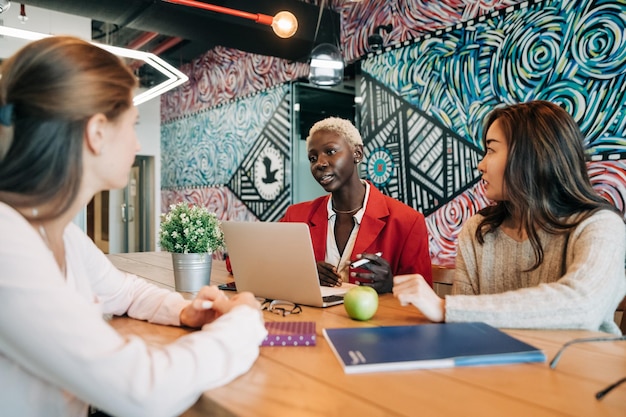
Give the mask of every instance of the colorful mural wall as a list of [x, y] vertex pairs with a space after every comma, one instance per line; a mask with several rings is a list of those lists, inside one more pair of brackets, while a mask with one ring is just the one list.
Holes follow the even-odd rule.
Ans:
[[280, 217], [290, 201], [291, 131], [291, 87], [288, 81], [309, 73], [307, 65], [217, 47], [183, 69], [190, 77], [190, 82], [165, 97], [162, 102], [161, 153], [162, 157], [161, 184], [161, 212], [166, 212], [170, 204], [184, 201], [208, 207], [223, 220], [274, 220]]
[[[361, 67], [365, 75], [360, 91], [363, 96], [363, 129], [368, 147], [374, 152], [367, 165], [377, 167], [381, 170], [367, 173], [375, 181], [384, 176], [379, 155], [386, 150], [398, 166], [388, 169], [392, 176], [384, 186], [387, 192], [427, 214], [431, 249], [434, 262], [445, 264], [452, 263], [455, 255], [454, 243], [462, 222], [488, 203], [481, 196], [476, 169], [481, 148], [482, 120], [497, 105], [540, 99], [558, 102], [574, 116], [585, 136], [585, 146], [590, 156], [588, 166], [594, 187], [626, 214], [626, 140], [624, 136], [626, 121], [626, 4], [606, 1], [548, 1], [523, 3], [417, 38], [411, 44], [365, 58]], [[402, 138], [406, 143], [397, 145], [398, 127], [406, 132]]]
[[[626, 4], [617, 1], [553, 0], [524, 2], [504, 0], [386, 1], [376, 0], [361, 3], [331, 2], [342, 15], [341, 49], [348, 61], [359, 60], [363, 74], [357, 86], [362, 102], [359, 110], [367, 157], [365, 175], [385, 192], [422, 211], [427, 217], [433, 263], [453, 264], [456, 251], [455, 241], [463, 221], [485, 205], [476, 167], [483, 153], [480, 141], [482, 119], [497, 105], [542, 98], [562, 104], [577, 120], [586, 136], [585, 145], [590, 154], [589, 171], [595, 188], [626, 214], [626, 79]], [[162, 212], [173, 202], [184, 200], [211, 207], [222, 219], [252, 220], [278, 220], [290, 200], [290, 144], [292, 121], [290, 81], [308, 75], [308, 66], [217, 47], [183, 69], [192, 80], [184, 87], [166, 95], [162, 102]], [[367, 38], [377, 25], [393, 23], [393, 31], [384, 37], [393, 45], [381, 54], [368, 53]]]
[[370, 52], [367, 40], [368, 36], [372, 34], [378, 26], [392, 24], [392, 29], [390, 33], [380, 32], [385, 41], [384, 45], [401, 45], [405, 42], [409, 42], [423, 34], [454, 26], [461, 22], [488, 15], [497, 10], [519, 3], [521, 0], [443, 0], [439, 1], [425, 0], [369, 0], [355, 3], [342, 0], [329, 0], [342, 17], [341, 28], [341, 49], [347, 61], [352, 62], [361, 58]]

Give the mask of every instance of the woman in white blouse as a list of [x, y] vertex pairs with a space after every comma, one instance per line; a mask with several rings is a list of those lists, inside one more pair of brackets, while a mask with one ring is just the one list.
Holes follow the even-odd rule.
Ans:
[[[137, 277], [117, 270], [82, 231], [71, 221], [98, 191], [124, 187], [139, 145], [134, 129], [138, 115], [131, 98], [137, 82], [131, 71], [116, 56], [85, 41], [70, 37], [52, 37], [30, 43], [2, 64], [0, 83], [0, 286], [0, 400], [2, 416], [86, 416], [90, 405], [116, 416], [177, 416], [195, 402], [204, 390], [225, 384], [248, 370], [258, 356], [260, 342], [266, 336], [258, 303], [251, 293], [243, 293], [229, 299], [215, 287], [204, 287], [193, 301], [185, 301], [180, 294], [158, 288]], [[140, 338], [122, 337], [103, 320], [103, 314], [122, 314], [160, 324], [181, 325], [201, 329], [160, 348], [148, 346]], [[202, 309], [205, 300], [214, 302], [211, 309]]]

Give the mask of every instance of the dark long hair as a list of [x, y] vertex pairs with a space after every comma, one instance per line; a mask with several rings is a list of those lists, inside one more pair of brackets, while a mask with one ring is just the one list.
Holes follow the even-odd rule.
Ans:
[[482, 245], [486, 233], [492, 232], [508, 218], [519, 219], [520, 228], [526, 231], [535, 255], [535, 263], [529, 270], [535, 270], [543, 261], [544, 254], [538, 234], [539, 228], [551, 234], [566, 234], [595, 212], [602, 209], [608, 209], [618, 212], [616, 208], [596, 193], [591, 186], [586, 165], [582, 134], [574, 119], [561, 106], [545, 101], [534, 101], [495, 109], [490, 113], [486, 120], [483, 132], [483, 143], [485, 143], [487, 130], [497, 120], [506, 138], [508, 146], [507, 162], [504, 174], [504, 200], [479, 211], [484, 217], [476, 231], [476, 238]]
[[136, 78], [126, 65], [115, 55], [85, 41], [72, 37], [50, 37], [28, 44], [2, 64], [0, 71], [0, 106], [13, 109], [10, 127], [0, 125], [0, 200], [14, 207], [35, 207], [50, 203], [54, 210], [40, 214], [39, 219], [56, 218], [71, 206], [78, 194], [83, 172], [82, 154], [84, 130], [91, 116], [102, 112], [109, 120], [115, 120], [126, 110], [132, 106], [132, 92], [137, 84]]

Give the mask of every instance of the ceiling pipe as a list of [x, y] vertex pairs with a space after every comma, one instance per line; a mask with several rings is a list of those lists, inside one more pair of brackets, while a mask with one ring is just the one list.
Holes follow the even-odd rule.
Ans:
[[252, 20], [258, 23], [270, 26], [273, 21], [273, 17], [268, 15], [245, 12], [233, 9], [192, 0], [162, 0], [169, 3], [170, 3], [203, 9], [219, 13], [240, 17], [246, 19]]
[[[151, 53], [157, 56], [169, 49], [181, 43], [184, 39], [180, 37], [170, 37], [156, 46], [156, 47], [149, 51]], [[142, 61], [136, 61], [130, 64], [130, 68], [135, 71], [141, 67], [145, 63]], [[141, 37], [130, 43], [133, 43], [141, 38]], [[152, 38], [147, 41], [143, 43], [145, 44]], [[137, 47], [138, 49], [141, 45]]]
[[166, 40], [158, 45], [152, 50], [150, 52], [156, 55], [158, 55], [182, 42], [184, 39], [180, 37], [171, 37]]
[[160, 35], [156, 32], [146, 32], [136, 38], [127, 44], [126, 47], [130, 49], [138, 49], [157, 37]]
[[288, 38], [292, 36], [296, 33], [298, 26], [297, 18], [290, 12], [286, 11], [282, 11], [273, 16], [257, 13], [252, 13], [210, 4], [193, 0], [161, 0], [168, 3], [192, 7], [207, 10], [218, 13], [239, 17], [250, 20], [263, 25], [271, 26], [275, 34], [282, 38]]

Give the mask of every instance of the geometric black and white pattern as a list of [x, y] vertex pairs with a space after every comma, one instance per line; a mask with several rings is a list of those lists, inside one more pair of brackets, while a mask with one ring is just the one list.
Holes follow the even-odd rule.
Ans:
[[250, 150], [226, 186], [262, 221], [275, 221], [281, 218], [291, 200], [291, 114], [290, 92], [288, 91]]
[[482, 150], [465, 140], [410, 104], [365, 73], [358, 88], [362, 103], [359, 110], [361, 117], [360, 129], [363, 138], [366, 158], [362, 174], [370, 180], [383, 192], [411, 206], [426, 215], [430, 214], [475, 184], [480, 178], [477, 166], [483, 154]]

